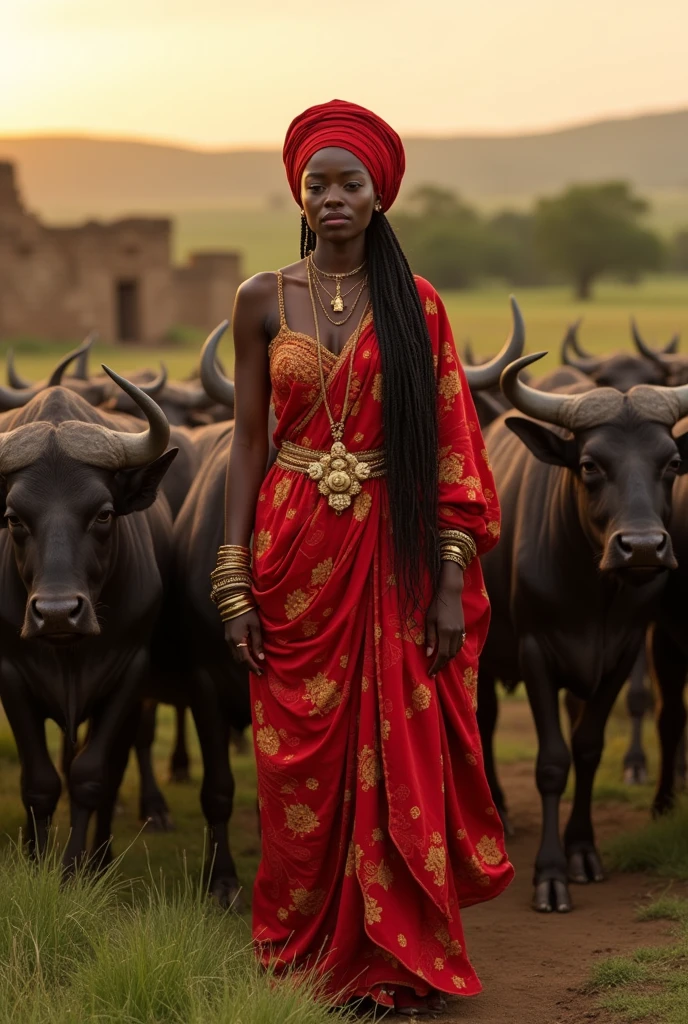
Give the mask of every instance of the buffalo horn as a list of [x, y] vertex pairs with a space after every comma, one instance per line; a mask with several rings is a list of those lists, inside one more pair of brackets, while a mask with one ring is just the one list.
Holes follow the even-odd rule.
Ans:
[[93, 342], [93, 336], [89, 335], [81, 345], [63, 357], [56, 367], [46, 383], [45, 387], [51, 387], [60, 385], [64, 374], [69, 365], [80, 357], [84, 352], [88, 352]]
[[525, 342], [525, 327], [522, 315], [515, 297], [511, 295], [510, 299], [513, 321], [513, 327], [512, 332], [502, 349], [493, 359], [486, 363], [475, 367], [464, 367], [465, 374], [471, 391], [487, 390], [498, 385], [502, 373], [508, 365], [521, 356]]
[[74, 371], [72, 377], [86, 382], [89, 378], [88, 367], [88, 361], [91, 347], [96, 340], [98, 336], [97, 332], [93, 331], [87, 335], [81, 348], [79, 355], [76, 360]]
[[109, 376], [142, 410], [148, 421], [150, 427], [146, 432], [138, 433], [108, 431], [120, 440], [125, 456], [125, 468], [132, 468], [149, 464], [163, 454], [167, 447], [170, 435], [170, 427], [165, 415], [153, 399], [139, 388], [103, 364], [102, 368]]
[[585, 353], [578, 342], [577, 333], [581, 322], [580, 318], [569, 326], [562, 342], [561, 351], [561, 360], [562, 364], [570, 366], [585, 374], [591, 374], [599, 365], [598, 359]]
[[220, 341], [229, 324], [229, 320], [224, 320], [211, 332], [203, 346], [200, 363], [200, 376], [203, 387], [208, 396], [215, 402], [230, 407], [234, 405], [235, 388], [232, 381], [219, 372], [216, 362], [216, 352]]
[[641, 355], [668, 370], [674, 366], [674, 357], [677, 351], [680, 339], [680, 335], [676, 333], [663, 349], [656, 350], [647, 345], [640, 333], [635, 317], [631, 317], [631, 330], [633, 339], [636, 346]]
[[141, 383], [138, 386], [139, 390], [150, 397], [156, 397], [166, 386], [168, 379], [168, 372], [165, 364], [161, 361], [160, 368], [160, 373], [151, 382]]
[[14, 349], [10, 348], [7, 353], [6, 360], [7, 384], [12, 388], [18, 390], [24, 390], [32, 387], [32, 383], [25, 378], [21, 377], [16, 370], [14, 359]]

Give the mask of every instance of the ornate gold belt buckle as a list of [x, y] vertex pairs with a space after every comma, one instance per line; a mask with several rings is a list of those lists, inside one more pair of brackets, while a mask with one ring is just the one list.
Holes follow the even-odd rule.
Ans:
[[370, 478], [370, 468], [368, 464], [358, 461], [355, 455], [347, 452], [345, 445], [340, 441], [334, 441], [329, 453], [323, 455], [320, 460], [310, 463], [308, 467], [308, 474], [311, 479], [318, 482], [318, 491], [328, 499], [328, 504], [339, 514], [350, 505], [353, 497], [361, 492], [361, 481]]

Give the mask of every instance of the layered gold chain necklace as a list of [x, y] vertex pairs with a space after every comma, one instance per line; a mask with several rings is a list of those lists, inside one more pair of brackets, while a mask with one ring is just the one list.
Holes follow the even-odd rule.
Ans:
[[[346, 273], [330, 273], [323, 271], [315, 264], [312, 253], [309, 253], [308, 260], [311, 268], [315, 275], [316, 289], [319, 282], [330, 299], [330, 304], [334, 313], [343, 313], [345, 309], [344, 298], [358, 287], [359, 291], [351, 311], [343, 321], [335, 322], [328, 314], [318, 291], [318, 297], [327, 318], [338, 326], [346, 322], [352, 314], [367, 283], [366, 275], [360, 285], [355, 285], [342, 295], [341, 286], [343, 280], [357, 275], [366, 267], [365, 259], [361, 265]], [[322, 282], [323, 278], [335, 281], [335, 295], [331, 296], [324, 287]]]
[[322, 402], [329, 420], [333, 441], [330, 451], [308, 466], [308, 476], [318, 482], [319, 492], [328, 498], [328, 504], [339, 514], [351, 504], [352, 497], [361, 492], [361, 482], [370, 476], [370, 467], [348, 451], [342, 441], [346, 418], [349, 411], [350, 392], [355, 352], [369, 304], [365, 304], [360, 320], [352, 336], [346, 390], [340, 422], [336, 423], [328, 402], [323, 365], [318, 315], [315, 297], [315, 271], [309, 259], [307, 266], [309, 293], [313, 312]]

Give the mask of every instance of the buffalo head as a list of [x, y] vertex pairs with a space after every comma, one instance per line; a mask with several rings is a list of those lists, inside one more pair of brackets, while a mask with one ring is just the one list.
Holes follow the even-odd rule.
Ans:
[[[650, 575], [677, 566], [667, 528], [670, 513], [672, 485], [676, 477], [688, 469], [688, 437], [673, 439], [672, 428], [688, 411], [688, 386], [672, 388], [643, 385], [632, 388], [626, 395], [612, 388], [574, 388], [566, 392], [545, 392], [532, 389], [519, 380], [519, 370], [545, 355], [541, 353], [520, 359], [504, 371], [500, 386], [514, 407], [528, 418], [508, 417], [506, 423], [540, 461], [569, 469], [581, 527], [600, 554], [600, 570], [621, 573], [640, 583]], [[542, 424], [563, 428], [555, 432]]]
[[57, 387], [42, 392], [18, 414], [13, 414], [12, 428], [0, 434], [0, 499], [5, 513], [1, 524], [9, 529], [17, 568], [27, 594], [21, 637], [60, 644], [99, 634], [108, 608], [97, 611], [102, 590], [120, 558], [136, 558], [131, 543], [124, 554], [120, 539], [134, 529], [117, 520], [149, 507], [155, 499], [158, 487], [177, 451], [166, 451], [169, 439], [169, 424], [157, 404], [137, 387], [105, 367], [108, 376], [134, 400], [147, 417], [147, 427], [132, 419], [102, 416], [76, 394]]

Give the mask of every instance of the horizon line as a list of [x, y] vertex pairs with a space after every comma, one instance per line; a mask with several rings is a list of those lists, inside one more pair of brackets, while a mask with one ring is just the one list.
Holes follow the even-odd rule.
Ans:
[[[104, 134], [88, 130], [63, 129], [58, 131], [37, 130], [28, 132], [10, 133], [0, 132], [0, 141], [50, 140], [55, 141], [86, 141], [160, 146], [211, 155], [232, 152], [240, 153], [279, 152], [282, 144], [278, 142], [252, 143], [240, 143], [224, 145], [206, 145], [188, 140], [151, 136]], [[640, 110], [632, 113], [618, 114], [601, 114], [585, 120], [562, 123], [544, 128], [536, 128], [497, 132], [463, 131], [425, 134], [412, 131], [400, 133], [406, 141], [453, 141], [459, 139], [484, 140], [499, 140], [540, 137], [562, 133], [609, 123], [688, 113], [688, 105], [684, 104], [678, 107]]]

